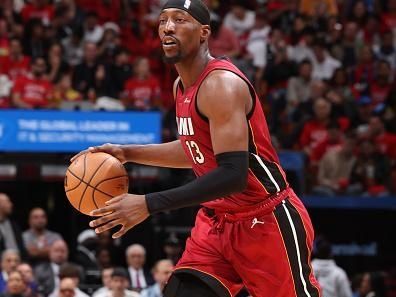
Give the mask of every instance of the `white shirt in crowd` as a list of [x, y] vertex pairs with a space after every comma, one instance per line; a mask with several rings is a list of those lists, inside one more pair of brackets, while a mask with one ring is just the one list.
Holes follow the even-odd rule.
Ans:
[[326, 54], [326, 56], [323, 62], [319, 62], [316, 58], [317, 57], [313, 57], [312, 61], [313, 67], [313, 73], [312, 75], [314, 79], [323, 80], [328, 80], [332, 78], [334, 71], [338, 68], [342, 66], [341, 62], [335, 59], [328, 54]]
[[311, 262], [314, 274], [322, 289], [323, 297], [351, 297], [352, 293], [350, 283], [346, 273], [343, 269], [336, 265], [335, 261], [330, 259], [315, 259]]
[[250, 30], [254, 25], [255, 23], [255, 12], [251, 11], [246, 11], [244, 19], [242, 19], [236, 18], [234, 14], [230, 12], [225, 16], [223, 24], [228, 28], [229, 28], [234, 31], [234, 32], [238, 37]]
[[[128, 270], [129, 270], [129, 274], [131, 278], [131, 287], [134, 288], [140, 287], [141, 288], [146, 288], [147, 286], [147, 284], [144, 275], [143, 269], [141, 269], [137, 270], [131, 267], [129, 267]], [[139, 285], [138, 287], [137, 280], [137, 276], [138, 275], [139, 281]]]
[[247, 42], [246, 48], [249, 53], [252, 57], [252, 62], [255, 67], [263, 68], [266, 66], [267, 58], [267, 51], [268, 37], [271, 29], [269, 26], [265, 26], [265, 27], [257, 29], [253, 29], [250, 33]]

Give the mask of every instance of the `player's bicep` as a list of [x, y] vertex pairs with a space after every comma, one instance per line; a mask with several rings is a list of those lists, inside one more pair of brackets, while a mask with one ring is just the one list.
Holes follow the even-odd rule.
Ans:
[[211, 76], [207, 83], [203, 84], [204, 90], [200, 91], [199, 100], [199, 107], [203, 114], [207, 117], [209, 121], [211, 138], [213, 150], [216, 155], [221, 153], [235, 151], [248, 151], [248, 125], [246, 116], [247, 110], [250, 100], [250, 93], [247, 84], [237, 76], [231, 73], [223, 72]]

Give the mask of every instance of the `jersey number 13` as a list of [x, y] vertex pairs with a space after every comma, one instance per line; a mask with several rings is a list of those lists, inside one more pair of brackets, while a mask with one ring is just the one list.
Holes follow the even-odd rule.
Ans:
[[195, 141], [185, 141], [186, 145], [188, 148], [191, 155], [192, 159], [195, 164], [202, 164], [206, 161], [205, 160], [204, 156], [200, 150], [199, 147]]

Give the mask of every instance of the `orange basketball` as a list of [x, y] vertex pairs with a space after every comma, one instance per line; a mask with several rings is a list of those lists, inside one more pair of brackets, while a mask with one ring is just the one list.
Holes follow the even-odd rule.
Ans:
[[64, 185], [67, 198], [76, 209], [85, 214], [89, 214], [91, 211], [104, 206], [106, 201], [114, 197], [128, 192], [129, 182], [127, 173], [122, 163], [116, 158], [106, 153], [99, 152], [97, 153], [87, 153], [80, 156], [72, 162], [68, 168], [65, 176]]

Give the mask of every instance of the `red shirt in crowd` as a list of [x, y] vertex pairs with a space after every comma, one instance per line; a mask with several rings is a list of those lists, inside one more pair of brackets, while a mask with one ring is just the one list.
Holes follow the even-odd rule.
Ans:
[[26, 23], [31, 19], [36, 18], [41, 19], [44, 24], [50, 24], [50, 23], [54, 16], [54, 9], [53, 5], [47, 5], [43, 7], [38, 7], [30, 3], [27, 3], [23, 8], [21, 12], [21, 16], [24, 22]]
[[377, 148], [378, 148], [380, 152], [388, 156], [391, 160], [396, 160], [396, 134], [385, 132], [379, 136], [374, 139], [375, 143], [377, 144]]
[[25, 76], [29, 73], [30, 67], [30, 57], [26, 56], [24, 56], [19, 60], [14, 60], [9, 56], [8, 58], [4, 59], [3, 63], [0, 66], [0, 73], [3, 73], [8, 75], [11, 80], [15, 80], [17, 77], [21, 76]]
[[[319, 154], [319, 156], [323, 148], [317, 147], [323, 143], [324, 147], [325, 150], [327, 145], [325, 142], [328, 138], [327, 124], [320, 122], [314, 119], [305, 123], [303, 130], [300, 136], [300, 140], [299, 140], [301, 148], [310, 148], [310, 158], [311, 160]], [[345, 131], [349, 127], [350, 123], [348, 119], [344, 117], [339, 117], [337, 121], [340, 127], [341, 131]]]
[[386, 101], [388, 96], [390, 93], [392, 86], [391, 84], [381, 85], [374, 81], [370, 86], [370, 94], [372, 99], [372, 103], [374, 107], [377, 105]]
[[236, 35], [228, 28], [224, 26], [221, 26], [217, 35], [216, 36], [212, 35], [210, 36], [209, 41], [209, 48], [211, 53], [214, 57], [218, 57], [226, 55], [230, 52], [237, 51], [240, 49], [239, 41]]
[[151, 76], [144, 80], [142, 80], [133, 77], [126, 81], [122, 97], [124, 101], [127, 106], [141, 110], [149, 110], [156, 106], [158, 100], [160, 96], [160, 86], [158, 81], [155, 77]]
[[23, 76], [16, 79], [13, 89], [13, 93], [19, 93], [21, 100], [33, 107], [46, 108], [49, 104], [49, 100], [52, 94], [52, 85], [50, 81], [46, 79], [38, 79], [31, 76]]
[[309, 147], [311, 150], [315, 148], [318, 144], [326, 139], [328, 134], [326, 124], [325, 124], [314, 119], [309, 121], [304, 124], [303, 130], [300, 137], [300, 145], [302, 148]]

